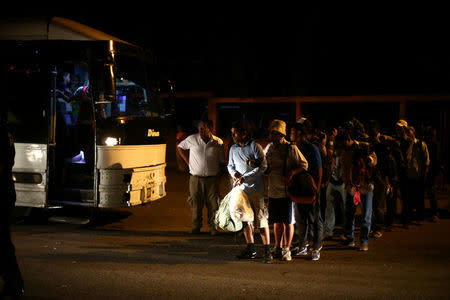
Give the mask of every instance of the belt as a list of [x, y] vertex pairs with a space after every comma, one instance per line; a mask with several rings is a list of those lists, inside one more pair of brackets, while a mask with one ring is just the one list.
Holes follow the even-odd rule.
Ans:
[[218, 177], [216, 175], [212, 176], [204, 176], [192, 175], [192, 174], [190, 175], [198, 178], [209, 178]]

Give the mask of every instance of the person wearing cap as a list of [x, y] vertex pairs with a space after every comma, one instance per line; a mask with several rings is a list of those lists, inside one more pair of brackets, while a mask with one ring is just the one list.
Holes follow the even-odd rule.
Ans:
[[252, 259], [256, 258], [256, 252], [254, 238], [255, 227], [259, 230], [264, 249], [263, 263], [272, 263], [273, 258], [270, 249], [270, 232], [268, 222], [268, 211], [264, 201], [264, 185], [263, 174], [267, 168], [267, 163], [261, 146], [249, 137], [246, 124], [242, 121], [232, 123], [231, 133], [234, 144], [230, 148], [228, 166], [228, 171], [233, 180], [233, 187], [238, 186], [247, 196], [255, 217], [254, 222], [249, 222], [245, 224], [244, 231], [247, 247], [237, 257], [240, 259]]
[[208, 120], [202, 120], [199, 124], [198, 129], [198, 133], [190, 135], [178, 144], [177, 149], [183, 159], [189, 167], [190, 176], [189, 185], [189, 196], [188, 201], [191, 206], [192, 218], [192, 234], [199, 234], [202, 224], [202, 211], [205, 203], [208, 210], [208, 223], [210, 227], [210, 235], [216, 235], [217, 231], [214, 222], [215, 214], [218, 208], [219, 197], [219, 178], [222, 169], [225, 165], [225, 155], [223, 141], [218, 137], [212, 134], [212, 121]]
[[286, 124], [284, 121], [275, 119], [270, 123], [269, 132], [270, 142], [264, 150], [268, 164], [268, 168], [267, 172], [268, 176], [269, 214], [269, 223], [273, 224], [274, 228], [275, 244], [274, 256], [283, 260], [288, 261], [292, 260], [290, 249], [294, 233], [295, 216], [294, 218], [294, 204], [291, 200], [288, 194], [286, 185], [294, 175], [308, 169], [308, 162], [296, 146], [291, 144], [285, 139], [286, 135]]
[[370, 120], [368, 128], [369, 138], [370, 144], [377, 156], [378, 163], [374, 170], [374, 185], [373, 214], [372, 223], [373, 225], [372, 236], [376, 238], [382, 237], [382, 229], [385, 224], [388, 226], [392, 225], [395, 212], [394, 200], [391, 196], [392, 187], [398, 178], [396, 162], [392, 153], [390, 145], [390, 141], [391, 137], [384, 135], [380, 132], [380, 124], [375, 120]]
[[313, 131], [313, 127], [312, 123], [309, 119], [305, 117], [300, 117], [302, 118], [299, 118], [294, 126], [299, 126], [303, 128], [306, 135], [307, 140], [311, 140]]
[[[312, 229], [313, 235], [312, 260], [320, 260], [320, 251], [322, 247], [323, 227], [322, 218], [320, 210], [320, 195], [319, 195], [314, 205], [304, 205], [297, 203], [297, 221], [299, 240], [299, 248], [298, 255], [307, 255], [307, 239], [309, 230]], [[317, 191], [319, 194], [322, 178], [322, 161], [319, 148], [309, 141], [312, 127], [305, 122], [297, 122], [291, 129], [291, 139], [297, 146], [308, 162], [308, 172], [313, 178], [319, 190]]]
[[[407, 180], [407, 186], [406, 193], [408, 206], [405, 211], [404, 220], [408, 223], [410, 223], [414, 217], [419, 224], [424, 220], [424, 205], [425, 183], [430, 163], [428, 148], [425, 142], [416, 138], [415, 131], [412, 126], [408, 126], [407, 129], [409, 145], [406, 152], [407, 174], [406, 176]], [[416, 215], [413, 217], [413, 209], [415, 208]]]
[[399, 185], [395, 192], [396, 195], [399, 190], [400, 192], [401, 206], [401, 221], [405, 229], [409, 228], [410, 219], [407, 218], [410, 205], [408, 201], [407, 192], [407, 186], [408, 182], [407, 177], [407, 150], [409, 146], [407, 126], [409, 124], [404, 120], [399, 120], [395, 125], [395, 135], [396, 143], [394, 143], [396, 157], [398, 169]]

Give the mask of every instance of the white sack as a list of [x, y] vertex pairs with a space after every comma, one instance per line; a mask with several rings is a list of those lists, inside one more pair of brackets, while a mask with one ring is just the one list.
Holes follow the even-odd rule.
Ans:
[[229, 204], [230, 212], [231, 217], [234, 222], [254, 222], [254, 213], [250, 205], [247, 195], [244, 193], [238, 185], [231, 190], [231, 195]]

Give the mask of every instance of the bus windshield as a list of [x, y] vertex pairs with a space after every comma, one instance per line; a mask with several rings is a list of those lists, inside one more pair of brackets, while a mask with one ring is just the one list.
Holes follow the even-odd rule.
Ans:
[[123, 117], [155, 117], [159, 116], [158, 102], [156, 90], [148, 86], [148, 69], [146, 68], [147, 64], [135, 58], [124, 56], [119, 56], [116, 58], [115, 79], [115, 86], [116, 90], [115, 101], [111, 103], [107, 103], [104, 108], [105, 116], [106, 118]]
[[121, 79], [116, 80], [116, 101], [113, 107], [112, 112], [113, 116], [145, 116], [150, 112], [147, 110], [148, 102], [147, 93], [146, 89], [135, 82], [129, 80], [124, 78], [119, 78]]

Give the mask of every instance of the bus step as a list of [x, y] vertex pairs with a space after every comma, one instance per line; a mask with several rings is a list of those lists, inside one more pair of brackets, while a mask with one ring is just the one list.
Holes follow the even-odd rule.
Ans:
[[65, 201], [62, 200], [58, 201], [52, 201], [53, 206], [54, 205], [67, 206], [77, 206], [90, 207], [94, 207], [95, 205], [94, 200], [86, 201]]
[[54, 197], [51, 197], [58, 202], [86, 202], [90, 203], [90, 202], [94, 203], [94, 193], [93, 189], [82, 189], [69, 188], [65, 188], [55, 191]]
[[79, 225], [84, 225], [88, 224], [91, 220], [88, 218], [79, 217], [63, 216], [53, 216], [49, 218], [48, 221], [58, 223], [63, 223]]

